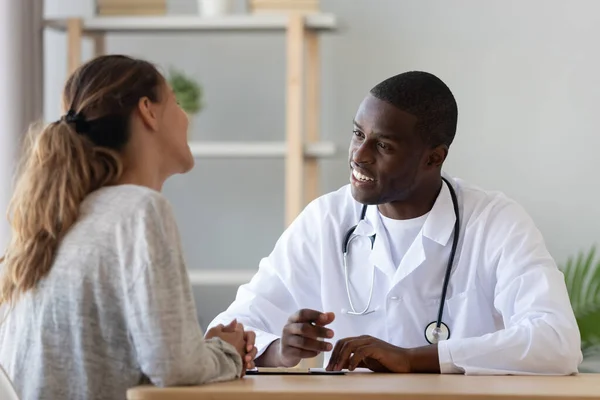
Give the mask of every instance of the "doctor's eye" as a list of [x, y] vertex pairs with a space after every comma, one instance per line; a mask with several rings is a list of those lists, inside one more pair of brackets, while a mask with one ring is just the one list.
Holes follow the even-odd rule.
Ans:
[[354, 129], [353, 132], [354, 136], [358, 137], [359, 138], [363, 138], [364, 136], [364, 135], [361, 131]]

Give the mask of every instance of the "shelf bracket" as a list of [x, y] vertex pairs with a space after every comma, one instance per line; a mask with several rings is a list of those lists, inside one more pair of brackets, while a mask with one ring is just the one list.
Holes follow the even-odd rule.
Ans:
[[68, 54], [68, 76], [70, 76], [79, 66], [81, 62], [81, 53], [83, 30], [83, 24], [81, 18], [69, 18], [67, 22], [67, 38], [68, 44], [67, 48]]
[[[306, 140], [308, 144], [319, 142], [320, 98], [320, 68], [319, 35], [314, 31], [310, 30], [306, 30], [306, 53], [307, 57], [306, 86], [306, 100], [305, 104], [306, 120]], [[305, 160], [304, 204], [307, 204], [319, 196], [319, 161], [316, 157]]]
[[287, 98], [286, 105], [286, 140], [287, 144], [285, 172], [285, 225], [289, 226], [301, 211], [304, 203], [303, 184], [304, 156], [303, 133], [303, 98], [304, 76], [304, 60], [305, 32], [304, 17], [300, 14], [292, 13], [289, 17], [287, 33], [287, 81], [286, 94]]

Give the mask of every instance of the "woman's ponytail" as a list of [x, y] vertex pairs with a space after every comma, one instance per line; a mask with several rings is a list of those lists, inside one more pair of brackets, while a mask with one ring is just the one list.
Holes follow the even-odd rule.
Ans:
[[49, 273], [59, 244], [62, 238], [78, 218], [80, 205], [87, 195], [101, 187], [113, 183], [119, 178], [122, 168], [117, 152], [104, 148], [95, 146], [88, 138], [76, 132], [74, 125], [62, 119], [49, 125], [39, 132], [32, 129], [29, 134], [25, 157], [9, 207], [8, 217], [12, 230], [12, 237], [7, 251], [0, 261], [4, 264], [2, 277], [0, 279], [0, 305], [11, 304], [23, 293], [34, 288], [37, 283]]

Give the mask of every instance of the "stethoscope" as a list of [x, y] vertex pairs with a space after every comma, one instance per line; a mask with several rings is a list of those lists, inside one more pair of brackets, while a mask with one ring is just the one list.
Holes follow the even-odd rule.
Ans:
[[[425, 327], [424, 336], [428, 343], [433, 344], [437, 343], [441, 340], [447, 340], [450, 336], [450, 331], [447, 325], [442, 321], [443, 317], [443, 312], [447, 290], [458, 243], [460, 225], [458, 203], [455, 191], [447, 179], [442, 177], [443, 180], [448, 186], [452, 199], [455, 216], [455, 222], [452, 247], [446, 270], [442, 288], [441, 299], [438, 311], [437, 320], [430, 323]], [[366, 307], [361, 311], [356, 311], [352, 301], [349, 285], [348, 270], [347, 260], [348, 256], [349, 243], [357, 236], [352, 236], [358, 224], [349, 229], [345, 236], [342, 249], [345, 279], [347, 294], [351, 309], [347, 313], [351, 315], [368, 315], [376, 310], [369, 310], [373, 293], [375, 274], [375, 269], [373, 268], [369, 298]], [[364, 219], [368, 205], [363, 205], [360, 217], [361, 222]], [[371, 249], [373, 249], [376, 234], [369, 236], [371, 243]]]

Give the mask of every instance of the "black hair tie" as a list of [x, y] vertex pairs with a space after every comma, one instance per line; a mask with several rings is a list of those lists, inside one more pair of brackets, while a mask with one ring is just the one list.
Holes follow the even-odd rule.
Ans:
[[87, 120], [84, 114], [75, 112], [72, 108], [64, 115], [59, 122], [63, 121], [69, 124], [73, 124], [76, 133], [86, 136], [95, 146], [104, 147], [116, 150], [121, 150], [129, 138], [128, 129], [128, 119], [127, 115], [121, 114], [111, 114], [92, 120]]
[[83, 113], [76, 113], [74, 109], [70, 109], [64, 117], [63, 117], [66, 122], [71, 124], [71, 123], [75, 125], [75, 131], [80, 134], [84, 134], [89, 132], [90, 126]]

